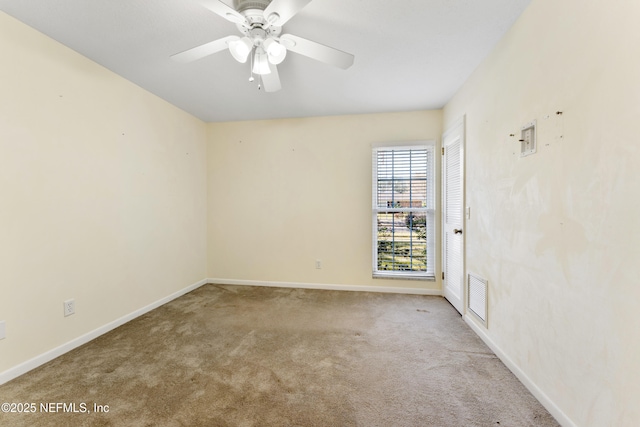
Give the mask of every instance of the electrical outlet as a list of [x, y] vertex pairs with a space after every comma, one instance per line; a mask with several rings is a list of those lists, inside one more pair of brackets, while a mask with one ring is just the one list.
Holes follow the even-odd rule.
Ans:
[[6, 336], [6, 325], [5, 321], [0, 321], [0, 340], [5, 338]]
[[70, 299], [63, 302], [64, 310], [64, 316], [66, 317], [71, 315], [75, 313], [75, 303], [74, 299]]
[[322, 267], [322, 261], [320, 260], [316, 260], [315, 265], [316, 269], [321, 269]]

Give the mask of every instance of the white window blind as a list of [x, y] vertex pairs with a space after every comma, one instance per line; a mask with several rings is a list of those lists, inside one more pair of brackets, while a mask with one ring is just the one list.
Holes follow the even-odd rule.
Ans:
[[377, 147], [373, 151], [373, 276], [399, 276], [434, 277], [435, 216], [434, 187], [433, 177], [434, 145], [423, 143], [418, 145]]

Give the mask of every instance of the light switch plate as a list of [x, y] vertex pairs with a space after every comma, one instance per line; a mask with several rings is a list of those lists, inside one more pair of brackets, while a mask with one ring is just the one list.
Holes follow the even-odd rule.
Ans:
[[523, 157], [536, 153], [536, 133], [537, 135], [536, 126], [536, 120], [534, 120], [526, 124], [521, 128], [521, 135], [520, 139], [521, 147], [521, 151], [520, 156]]

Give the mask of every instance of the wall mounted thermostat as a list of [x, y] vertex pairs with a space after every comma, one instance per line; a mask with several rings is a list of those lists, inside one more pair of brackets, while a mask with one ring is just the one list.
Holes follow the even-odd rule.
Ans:
[[522, 126], [521, 131], [520, 144], [521, 142], [521, 151], [520, 156], [523, 157], [536, 153], [536, 122], [535, 120]]

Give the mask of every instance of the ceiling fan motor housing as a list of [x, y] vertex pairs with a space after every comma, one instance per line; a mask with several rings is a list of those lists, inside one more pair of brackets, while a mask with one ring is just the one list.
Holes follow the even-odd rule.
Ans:
[[259, 45], [268, 37], [277, 37], [281, 32], [281, 27], [276, 25], [269, 25], [264, 17], [263, 12], [272, 0], [234, 0], [234, 8], [245, 17], [249, 25], [248, 27], [242, 24], [237, 24], [238, 30], [254, 41], [254, 44]]
[[254, 9], [263, 11], [270, 4], [272, 0], [234, 0], [233, 4], [235, 9], [241, 13], [247, 10]]

